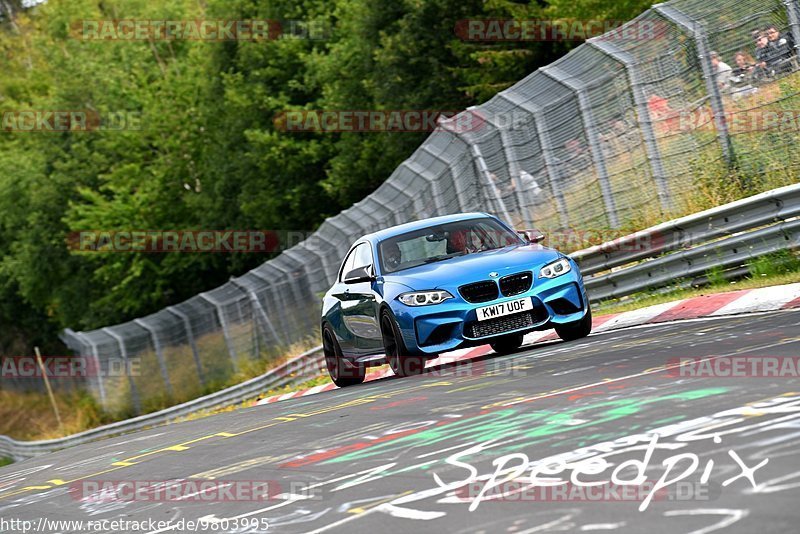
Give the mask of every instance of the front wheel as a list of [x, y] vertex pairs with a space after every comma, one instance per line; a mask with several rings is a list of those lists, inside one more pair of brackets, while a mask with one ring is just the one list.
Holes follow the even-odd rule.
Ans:
[[562, 325], [556, 325], [555, 330], [558, 336], [565, 341], [573, 341], [587, 336], [590, 334], [592, 327], [592, 318], [591, 309], [588, 309], [586, 315], [580, 320], [575, 322]]
[[329, 325], [323, 326], [323, 351], [327, 368], [330, 376], [335, 385], [341, 388], [359, 384], [363, 382], [365, 378], [366, 370], [363, 366], [349, 365], [344, 361], [340, 346], [333, 331]]
[[496, 339], [490, 343], [491, 348], [498, 354], [506, 354], [514, 351], [521, 347], [523, 343], [524, 334], [510, 334]]
[[381, 328], [382, 336], [386, 357], [392, 370], [397, 377], [404, 377], [422, 374], [425, 368], [426, 357], [417, 356], [410, 356], [406, 349], [401, 335], [392, 318], [388, 312], [384, 312], [381, 317]]

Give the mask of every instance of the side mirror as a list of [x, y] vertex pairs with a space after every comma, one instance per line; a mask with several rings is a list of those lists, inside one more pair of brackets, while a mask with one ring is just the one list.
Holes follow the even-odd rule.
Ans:
[[371, 266], [364, 266], [352, 270], [346, 274], [343, 280], [344, 284], [353, 284], [372, 281], [376, 278], [372, 275]]
[[534, 229], [528, 230], [521, 230], [517, 232], [521, 237], [530, 243], [537, 244], [545, 240], [546, 237], [545, 234], [538, 230]]

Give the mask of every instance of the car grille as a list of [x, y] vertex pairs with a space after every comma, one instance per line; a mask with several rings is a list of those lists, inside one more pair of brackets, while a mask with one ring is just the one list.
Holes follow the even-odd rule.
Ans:
[[497, 284], [492, 281], [483, 281], [462, 286], [459, 288], [459, 292], [466, 301], [472, 303], [477, 303], [488, 302], [497, 299], [499, 295]]
[[533, 277], [532, 272], [525, 272], [507, 276], [502, 278], [501, 278], [499, 283], [502, 294], [507, 297], [518, 295], [526, 292], [531, 288]]
[[501, 334], [512, 331], [529, 327], [534, 325], [534, 315], [530, 312], [526, 312], [505, 317], [483, 321], [473, 323], [470, 327], [470, 337], [475, 338], [479, 338]]

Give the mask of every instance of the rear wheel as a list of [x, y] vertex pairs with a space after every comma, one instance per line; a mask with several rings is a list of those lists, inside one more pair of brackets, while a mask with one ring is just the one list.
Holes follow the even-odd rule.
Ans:
[[506, 354], [514, 351], [523, 345], [523, 334], [511, 334], [509, 335], [503, 336], [496, 339], [490, 343], [491, 348], [498, 354]]
[[588, 309], [586, 315], [580, 320], [575, 322], [562, 325], [556, 325], [555, 328], [556, 332], [561, 339], [565, 341], [573, 341], [587, 336], [590, 334], [592, 327], [592, 316], [591, 309]]
[[326, 325], [323, 328], [323, 349], [326, 365], [331, 378], [335, 385], [339, 387], [346, 387], [359, 384], [363, 382], [365, 378], [366, 370], [363, 366], [349, 365], [344, 361], [340, 346], [333, 331], [330, 326]]
[[404, 344], [401, 334], [395, 325], [394, 321], [388, 312], [383, 312], [381, 319], [381, 328], [383, 343], [387, 359], [392, 370], [397, 377], [404, 377], [418, 375], [424, 371], [425, 367], [426, 358], [421, 356], [410, 356]]

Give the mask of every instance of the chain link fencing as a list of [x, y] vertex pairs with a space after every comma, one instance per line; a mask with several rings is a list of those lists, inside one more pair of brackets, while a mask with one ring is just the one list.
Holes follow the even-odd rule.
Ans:
[[[111, 412], [144, 413], [190, 399], [219, 387], [245, 368], [318, 335], [320, 298], [334, 280], [340, 263], [352, 242], [365, 233], [421, 218], [468, 211], [489, 211], [520, 228], [540, 228], [552, 232], [580, 229], [634, 230], [647, 213], [651, 220], [666, 220], [697, 190], [697, 175], [707, 172], [723, 173], [730, 167], [748, 170], [754, 181], [775, 173], [794, 173], [800, 163], [797, 128], [787, 130], [769, 116], [756, 127], [732, 127], [731, 113], [787, 114], [798, 108], [800, 27], [798, 0], [676, 0], [654, 7], [614, 32], [587, 41], [553, 64], [540, 69], [483, 104], [447, 120], [370, 196], [322, 224], [307, 240], [224, 285], [138, 320], [86, 332], [63, 331], [62, 338], [68, 347], [105, 371], [111, 361], [137, 361], [136, 372], [100, 373], [86, 379], [86, 388]], [[765, 70], [757, 66], [753, 30], [775, 24], [790, 42], [789, 55]], [[735, 52], [746, 51], [748, 66], [729, 80], [715, 70], [712, 51], [733, 66]]]

